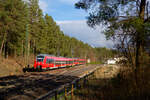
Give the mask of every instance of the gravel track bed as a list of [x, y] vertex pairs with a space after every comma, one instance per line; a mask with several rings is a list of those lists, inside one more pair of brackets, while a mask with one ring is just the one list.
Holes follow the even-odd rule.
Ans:
[[42, 95], [53, 89], [58, 87], [64, 84], [72, 81], [84, 74], [88, 72], [86, 71], [90, 71], [93, 69], [97, 66], [101, 66], [99, 65], [90, 65], [86, 66], [84, 65], [80, 65], [82, 66], [78, 66], [67, 68], [63, 68], [52, 70], [41, 72], [29, 72], [22, 75], [17, 76], [13, 76], [1, 77], [0, 80], [0, 100], [33, 100]]

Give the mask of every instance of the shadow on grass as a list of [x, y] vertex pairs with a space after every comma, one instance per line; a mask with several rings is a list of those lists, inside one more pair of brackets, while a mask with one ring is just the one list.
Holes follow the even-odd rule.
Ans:
[[101, 79], [101, 78], [98, 79], [93, 76], [88, 78], [86, 84], [82, 86], [83, 83], [79, 83], [81, 84], [81, 86], [75, 93], [76, 100], [150, 100], [150, 76], [150, 68], [146, 68], [141, 70], [140, 71], [138, 74], [138, 83], [136, 84], [135, 80], [135, 76], [134, 72], [121, 72], [115, 77], [110, 79], [110, 78]]

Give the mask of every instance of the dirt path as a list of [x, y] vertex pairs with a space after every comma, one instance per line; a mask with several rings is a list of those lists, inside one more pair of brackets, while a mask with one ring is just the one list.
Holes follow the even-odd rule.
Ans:
[[[111, 90], [112, 88], [112, 78], [114, 78], [119, 74], [121, 69], [122, 69], [122, 67], [115, 65], [104, 65], [94, 72], [91, 76], [87, 78], [87, 82], [85, 83], [82, 82], [79, 84], [83, 86], [81, 87], [83, 88], [79, 88], [75, 93], [74, 99], [72, 100], [110, 100], [114, 99], [112, 98], [110, 96], [111, 93], [116, 92]], [[122, 100], [120, 99], [116, 99], [114, 100]], [[103, 99], [106, 98], [108, 99]], [[83, 85], [81, 84], [85, 84]]]
[[83, 75], [97, 67], [99, 67], [102, 65], [87, 65], [89, 66], [81, 65], [83, 66], [79, 66], [73, 67], [60, 69], [52, 70], [44, 72], [32, 72], [24, 74], [19, 76], [15, 76], [1, 77], [0, 80], [0, 100], [33, 100], [42, 95], [55, 88], [68, 82], [70, 82], [77, 78], [78, 78]]
[[96, 78], [99, 79], [109, 79], [114, 78], [120, 71], [121, 69], [122, 68], [116, 65], [106, 65], [100, 68], [98, 69], [100, 70], [98, 70], [94, 73]]

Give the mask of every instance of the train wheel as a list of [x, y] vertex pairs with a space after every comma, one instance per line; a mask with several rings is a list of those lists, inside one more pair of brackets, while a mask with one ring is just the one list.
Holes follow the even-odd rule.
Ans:
[[46, 67], [46, 71], [50, 70], [49, 69], [49, 67]]

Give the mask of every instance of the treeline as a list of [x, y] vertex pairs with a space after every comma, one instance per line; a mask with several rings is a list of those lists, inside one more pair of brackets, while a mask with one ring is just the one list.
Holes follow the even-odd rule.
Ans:
[[92, 60], [96, 58], [92, 58], [93, 57], [95, 56], [95, 50], [90, 45], [86, 44], [81, 41], [77, 40], [76, 38], [70, 37], [64, 34], [56, 23], [51, 16], [47, 15], [49, 14], [44, 15], [38, 4], [38, 0], [29, 0], [29, 2], [28, 3], [22, 0], [0, 0], [0, 55], [5, 57], [12, 56], [12, 57], [17, 56], [23, 56], [23, 58], [26, 54], [30, 55], [32, 54], [36, 55], [40, 53], [52, 54], [57, 56], [72, 57], [77, 57], [86, 58], [91, 57]]
[[118, 57], [119, 56], [119, 52], [116, 50], [111, 49], [104, 47], [96, 47], [95, 49], [96, 53], [95, 51], [96, 56], [96, 60], [102, 62], [100, 63], [105, 63], [108, 59], [112, 58], [113, 60], [114, 57]]

